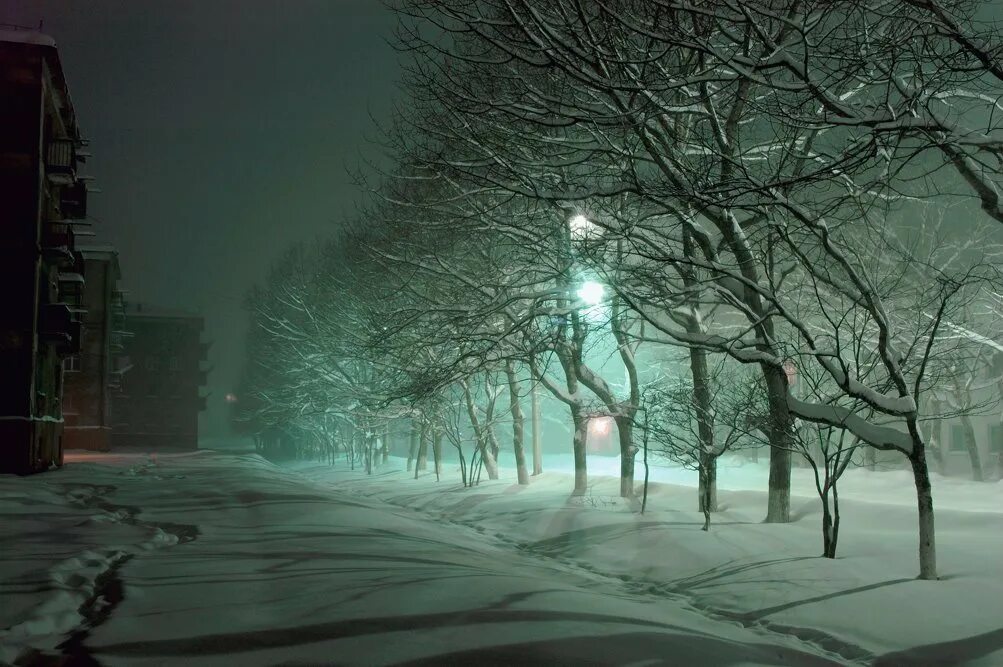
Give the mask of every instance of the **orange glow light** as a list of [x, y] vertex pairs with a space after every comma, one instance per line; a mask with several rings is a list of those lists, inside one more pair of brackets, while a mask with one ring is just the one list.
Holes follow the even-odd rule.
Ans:
[[590, 422], [590, 429], [595, 436], [605, 436], [610, 432], [611, 426], [611, 419], [607, 417], [603, 417], [601, 418], [593, 418]]

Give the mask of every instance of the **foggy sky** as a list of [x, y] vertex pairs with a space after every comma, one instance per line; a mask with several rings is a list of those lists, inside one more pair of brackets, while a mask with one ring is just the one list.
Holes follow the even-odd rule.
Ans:
[[240, 302], [249, 285], [263, 276], [271, 260], [289, 244], [329, 234], [342, 216], [351, 214], [359, 197], [345, 170], [371, 151], [365, 140], [376, 132], [369, 115], [387, 116], [398, 72], [396, 53], [385, 43], [394, 21], [378, 0], [0, 0], [0, 22], [34, 26], [44, 19], [43, 31], [55, 37], [83, 134], [92, 141], [87, 172], [97, 177], [89, 208], [98, 238], [118, 246], [128, 299], [200, 311], [206, 318], [205, 338], [211, 340], [208, 412], [201, 417], [203, 434], [214, 435], [225, 429], [224, 395], [235, 387], [243, 360], [243, 337], [247, 322]]

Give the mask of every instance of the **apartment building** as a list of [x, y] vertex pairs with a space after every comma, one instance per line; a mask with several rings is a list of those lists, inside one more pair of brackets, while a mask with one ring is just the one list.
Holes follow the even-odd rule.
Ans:
[[128, 368], [128, 360], [124, 353], [125, 331], [123, 293], [118, 286], [121, 275], [117, 252], [112, 245], [78, 247], [83, 259], [82, 323], [79, 352], [68, 357], [64, 360], [63, 431], [63, 445], [65, 449], [83, 449], [106, 452], [111, 446], [111, 405], [121, 385], [121, 376]]
[[201, 388], [205, 385], [208, 371], [204, 366], [209, 345], [201, 340], [205, 322], [202, 317], [194, 314], [137, 303], [127, 306], [125, 325], [130, 334], [124, 341], [125, 354], [131, 366], [121, 379], [121, 389], [113, 405], [112, 447], [117, 450], [197, 449], [199, 415], [206, 407], [206, 397], [201, 395]]
[[24, 474], [46, 470], [62, 463], [63, 412], [62, 408], [63, 360], [79, 351], [80, 338], [79, 301], [83, 278], [83, 256], [76, 250], [74, 230], [87, 216], [87, 185], [77, 169], [87, 156], [54, 40], [40, 32], [0, 25], [0, 281], [5, 295], [0, 315], [0, 472]]

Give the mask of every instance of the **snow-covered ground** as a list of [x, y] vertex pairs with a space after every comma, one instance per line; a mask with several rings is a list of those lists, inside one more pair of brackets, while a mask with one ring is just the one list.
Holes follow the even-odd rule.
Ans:
[[[701, 532], [702, 516], [696, 510], [695, 473], [677, 467], [652, 467], [647, 512], [618, 498], [618, 458], [590, 457], [591, 491], [583, 500], [570, 498], [572, 457], [548, 456], [544, 473], [524, 489], [515, 485], [514, 470], [503, 470], [502, 479], [462, 490], [455, 466], [448, 466], [440, 483], [427, 473], [417, 480], [402, 472], [382, 472], [373, 480], [340, 468], [301, 464], [299, 469], [313, 479], [480, 530], [528, 554], [587, 569], [622, 582], [622, 589], [634, 594], [679, 597], [714, 618], [732, 621], [759, 631], [793, 635], [838, 654], [843, 660], [889, 665], [1003, 665], [1003, 483], [976, 483], [949, 478], [934, 479], [941, 581], [918, 581], [916, 499], [909, 472], [850, 470], [840, 484], [842, 522], [837, 560], [821, 559], [820, 508], [809, 469], [793, 470], [792, 525], [764, 525], [768, 465], [725, 460], [719, 472], [720, 505], [709, 534]], [[394, 459], [389, 467], [399, 471], [404, 463]]]
[[[699, 531], [691, 472], [657, 469], [644, 517], [615, 496], [617, 480], [599, 477], [587, 498], [569, 500], [570, 475], [559, 470], [566, 459], [547, 458], [547, 472], [523, 489], [506, 470], [500, 480], [464, 490], [451, 466], [440, 483], [430, 474], [413, 481], [395, 458], [373, 476], [315, 464], [275, 466], [253, 454], [202, 452], [148, 458], [134, 455], [70, 455], [64, 469], [28, 478], [0, 477], [0, 663], [41, 661], [47, 655], [108, 664], [540, 664], [815, 665], [864, 663], [1003, 665], [1003, 485], [940, 481], [936, 489], [942, 582], [915, 582], [915, 518], [905, 474], [854, 472], [844, 487], [844, 523], [838, 560], [819, 559], [817, 500], [796, 498], [792, 526], [761, 525], [764, 501], [761, 489], [765, 468], [751, 465], [722, 469], [721, 511], [709, 535]], [[614, 473], [616, 460], [592, 458], [591, 471]], [[798, 474], [795, 492], [812, 493]]]

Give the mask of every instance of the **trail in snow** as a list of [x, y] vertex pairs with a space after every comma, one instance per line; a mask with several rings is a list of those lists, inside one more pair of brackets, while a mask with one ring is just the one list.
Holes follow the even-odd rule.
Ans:
[[[86, 640], [92, 630], [108, 620], [125, 595], [120, 569], [139, 553], [192, 541], [198, 537], [197, 525], [147, 521], [141, 518], [141, 508], [116, 504], [110, 500], [117, 490], [116, 486], [81, 483], [62, 484], [57, 482], [52, 485], [61, 489], [67, 507], [79, 510], [85, 521], [96, 525], [99, 533], [101, 524], [121, 524], [139, 528], [144, 538], [134, 543], [87, 549], [61, 561], [51, 567], [43, 600], [29, 610], [24, 619], [0, 630], [0, 662], [18, 664], [59, 663], [61, 658], [70, 659], [75, 664], [97, 664], [86, 647]], [[131, 466], [124, 474], [156, 477], [155, 464], [148, 462]], [[36, 482], [52, 481], [29, 477]]]
[[198, 538], [169, 549], [132, 549], [103, 588], [113, 604], [91, 606], [96, 611], [112, 609], [93, 625], [75, 624], [77, 655], [105, 664], [266, 665], [288, 662], [355, 665], [438, 664], [616, 665], [623, 664], [787, 665], [828, 666], [846, 661], [789, 637], [772, 637], [747, 630], [736, 623], [712, 620], [675, 600], [631, 594], [607, 577], [519, 551], [455, 525], [446, 525], [371, 499], [350, 496], [254, 458], [203, 454], [160, 460], [173, 479], [116, 484], [114, 466], [96, 464], [67, 468], [62, 478], [86, 479], [112, 496], [96, 493], [80, 498], [76, 511], [93, 506], [119, 517], [107, 527], [138, 517], [152, 525], [170, 523], [198, 525]]
[[648, 512], [642, 517], [615, 496], [619, 481], [595, 476], [595, 506], [570, 505], [568, 475], [550, 472], [519, 488], [508, 477], [467, 490], [451, 479], [411, 478], [393, 461], [372, 477], [316, 465], [274, 466], [257, 456], [203, 452], [162, 458], [159, 466], [128, 456], [93, 456], [32, 480], [0, 478], [0, 536], [15, 549], [0, 565], [0, 593], [12, 601], [0, 614], [9, 631], [33, 627], [33, 640], [13, 646], [22, 654], [105, 664], [268, 665], [286, 662], [356, 665], [427, 664], [660, 664], [745, 665], [928, 664], [932, 657], [946, 664], [993, 665], [1003, 646], [998, 627], [1000, 599], [998, 511], [991, 511], [992, 488], [979, 486], [975, 496], [940, 492], [945, 582], [914, 582], [914, 510], [895, 500], [894, 473], [861, 477], [859, 489], [877, 481], [891, 505], [846, 499], [845, 556], [833, 561], [817, 558], [818, 529], [811, 499], [796, 499], [794, 525], [760, 525], [761, 491], [722, 491], [722, 506], [710, 533], [702, 533], [692, 489], [663, 484], [653, 486]]

